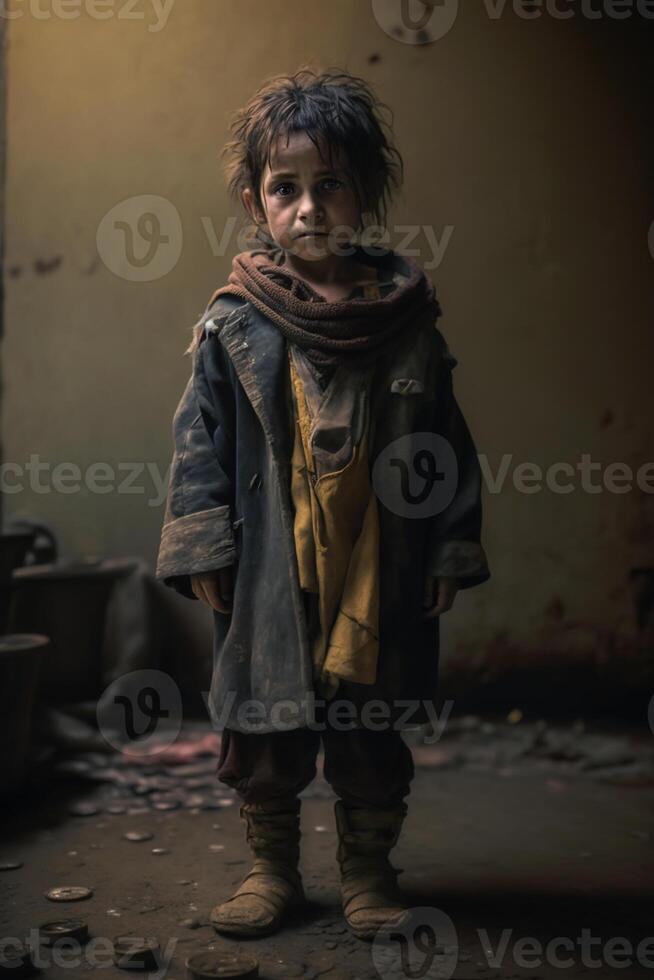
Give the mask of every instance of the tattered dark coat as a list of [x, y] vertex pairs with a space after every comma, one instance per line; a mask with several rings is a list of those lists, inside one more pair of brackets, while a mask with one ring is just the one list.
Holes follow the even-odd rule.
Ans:
[[[294, 514], [290, 488], [293, 420], [285, 336], [257, 308], [236, 296], [223, 295], [205, 311], [199, 347], [193, 352], [193, 370], [173, 420], [174, 451], [156, 577], [193, 600], [189, 576], [233, 564], [236, 570], [232, 614], [214, 613], [213, 671], [208, 707], [215, 727], [260, 732], [300, 727], [315, 720], [314, 692], [305, 607], [299, 584], [293, 529]], [[371, 699], [382, 701], [399, 728], [427, 721], [422, 703], [436, 698], [439, 649], [439, 621], [421, 618], [425, 574], [457, 576], [463, 589], [485, 582], [490, 575], [481, 542], [481, 478], [476, 449], [452, 390], [452, 369], [457, 363], [432, 319], [415, 325], [377, 364], [371, 397], [374, 427], [369, 464], [394, 440], [414, 433], [435, 432], [447, 438], [457, 458], [458, 482], [453, 501], [441, 512], [426, 518], [402, 516], [379, 499], [380, 545], [380, 646], [377, 680], [373, 686], [342, 682], [336, 697], [360, 706]]]

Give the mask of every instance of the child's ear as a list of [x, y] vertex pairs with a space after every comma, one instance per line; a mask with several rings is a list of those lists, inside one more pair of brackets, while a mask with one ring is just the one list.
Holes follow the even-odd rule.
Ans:
[[250, 217], [257, 225], [266, 224], [266, 217], [256, 199], [252, 188], [247, 187], [242, 190], [242, 198], [243, 204]]

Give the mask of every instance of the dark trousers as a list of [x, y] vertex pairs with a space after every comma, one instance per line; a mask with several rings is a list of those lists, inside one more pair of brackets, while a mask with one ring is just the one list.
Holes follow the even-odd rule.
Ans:
[[[316, 760], [322, 738], [324, 751], [324, 776], [336, 794], [348, 806], [391, 808], [398, 806], [409, 793], [414, 772], [413, 755], [398, 731], [391, 728], [379, 730], [360, 728], [345, 731], [343, 726], [331, 727], [328, 712], [317, 720], [322, 722], [320, 731], [308, 728], [257, 734], [223, 729], [217, 775], [219, 780], [236, 790], [246, 804], [296, 797], [316, 776]], [[303, 595], [310, 640], [318, 626], [317, 597], [305, 591]]]
[[224, 729], [217, 771], [218, 779], [236, 790], [245, 803], [260, 803], [275, 799], [294, 797], [309, 784], [316, 774], [316, 760], [321, 738], [324, 746], [324, 776], [338, 796], [349, 806], [394, 808], [409, 794], [414, 768], [411, 751], [397, 730], [376, 731], [363, 728], [346, 731], [327, 729], [319, 732], [306, 727], [293, 730], [256, 734]]

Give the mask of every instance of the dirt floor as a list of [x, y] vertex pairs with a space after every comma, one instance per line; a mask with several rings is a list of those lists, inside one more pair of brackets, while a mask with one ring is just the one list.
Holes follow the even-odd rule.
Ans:
[[[140, 975], [186, 978], [185, 958], [197, 950], [242, 951], [258, 958], [261, 977], [344, 978], [444, 977], [465, 978], [654, 976], [653, 825], [654, 781], [651, 777], [652, 747], [648, 740], [565, 729], [496, 725], [473, 718], [433, 746], [413, 746], [417, 768], [406, 826], [391, 859], [403, 871], [399, 880], [414, 911], [414, 930], [405, 943], [367, 944], [350, 935], [340, 914], [332, 794], [320, 775], [303, 795], [301, 864], [309, 903], [280, 933], [264, 939], [235, 942], [215, 934], [207, 919], [212, 906], [225, 898], [246, 873], [248, 856], [236, 797], [211, 776], [216, 757], [199, 751], [194, 760], [141, 770], [133, 764], [83, 753], [57, 762], [57, 777], [17, 806], [5, 806], [1, 821], [0, 864], [23, 863], [0, 871], [0, 932], [6, 949], [11, 936], [24, 941], [45, 921], [82, 917], [95, 943], [56, 951], [41, 948], [41, 964], [47, 977], [126, 976], [112, 963], [109, 941], [120, 935], [158, 938], [162, 951], [159, 968]], [[44, 893], [56, 886], [87, 886], [93, 893], [83, 901], [51, 902]], [[137, 842], [124, 838], [126, 831], [147, 831], [153, 837]], [[91, 813], [70, 813], [81, 801]]]

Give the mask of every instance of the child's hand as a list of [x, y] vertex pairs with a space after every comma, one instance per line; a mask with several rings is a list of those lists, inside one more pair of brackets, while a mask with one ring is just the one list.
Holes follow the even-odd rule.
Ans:
[[231, 613], [233, 593], [234, 566], [227, 566], [214, 571], [191, 575], [191, 587], [197, 598], [209, 605], [218, 612], [226, 614]]
[[428, 575], [425, 579], [425, 586], [423, 602], [423, 608], [427, 610], [422, 618], [432, 618], [441, 614], [451, 608], [458, 590], [457, 579], [452, 577], [435, 577]]

